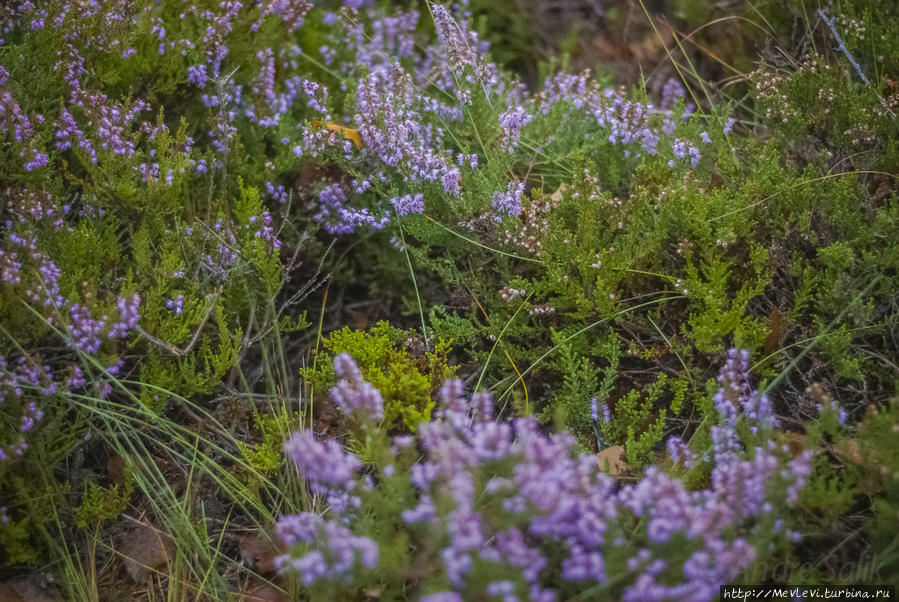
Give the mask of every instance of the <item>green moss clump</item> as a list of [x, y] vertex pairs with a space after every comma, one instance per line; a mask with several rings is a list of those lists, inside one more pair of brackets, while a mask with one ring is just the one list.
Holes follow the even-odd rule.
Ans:
[[348, 352], [357, 363], [364, 378], [380, 391], [384, 401], [384, 418], [385, 424], [414, 431], [419, 423], [429, 421], [437, 391], [446, 379], [453, 377], [457, 369], [449, 365], [447, 357], [451, 350], [449, 341], [439, 338], [431, 350], [426, 350], [424, 341], [412, 331], [405, 332], [392, 326], [387, 322], [380, 322], [368, 331], [353, 330], [347, 327], [333, 333], [322, 341], [323, 350], [316, 354], [313, 368], [302, 370], [302, 375], [315, 390], [321, 392], [337, 383], [331, 359], [336, 355]]

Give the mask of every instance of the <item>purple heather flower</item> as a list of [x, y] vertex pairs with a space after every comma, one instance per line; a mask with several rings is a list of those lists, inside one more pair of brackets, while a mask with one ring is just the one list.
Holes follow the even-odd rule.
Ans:
[[669, 456], [674, 463], [683, 463], [684, 467], [691, 468], [695, 465], [696, 455], [685, 443], [680, 437], [672, 436], [666, 442], [666, 446]]
[[389, 221], [389, 214], [384, 214], [379, 218], [372, 214], [368, 208], [357, 209], [344, 206], [347, 200], [346, 194], [341, 186], [337, 184], [331, 184], [324, 187], [319, 194], [319, 211], [313, 218], [324, 226], [327, 231], [333, 234], [345, 234], [353, 232], [358, 225], [366, 224], [373, 229], [383, 229]]
[[510, 596], [514, 594], [515, 588], [515, 582], [508, 580], [491, 582], [486, 585], [486, 594], [497, 596]]
[[399, 216], [404, 216], [412, 213], [419, 214], [424, 212], [424, 197], [422, 193], [409, 194], [393, 198], [390, 201]]
[[106, 370], [110, 375], [117, 376], [120, 372], [124, 364], [124, 360], [119, 360], [114, 364], [107, 367]]
[[562, 563], [562, 574], [565, 579], [571, 581], [580, 581], [589, 580], [599, 582], [605, 581], [606, 577], [602, 554], [598, 551], [589, 551], [585, 549], [580, 545], [576, 543], [570, 546], [569, 556]]
[[456, 167], [449, 167], [444, 173], [441, 179], [441, 184], [443, 185], [444, 191], [447, 195], [454, 196], [459, 196], [461, 192], [461, 173]]
[[662, 99], [660, 105], [660, 109], [667, 109], [674, 105], [677, 100], [684, 97], [686, 91], [684, 87], [678, 79], [671, 77], [665, 83], [662, 92]]
[[832, 412], [837, 412], [839, 425], [844, 425], [848, 417], [848, 414], [845, 409], [841, 408], [835, 400], [830, 400], [827, 405], [817, 404], [816, 407], [819, 413]]
[[735, 123], [735, 119], [731, 118], [728, 118], [722, 130], [725, 135], [730, 133], [732, 130]]
[[409, 524], [421, 522], [433, 522], [436, 517], [436, 510], [431, 497], [427, 495], [421, 495], [418, 506], [414, 508], [403, 510], [402, 515], [403, 521]]
[[446, 8], [439, 4], [433, 4], [431, 9], [440, 44], [445, 56], [445, 62], [451, 69], [461, 71], [466, 68], [470, 68], [481, 85], [489, 89], [494, 87], [498, 82], [498, 78], [496, 66], [488, 62], [479, 54], [480, 44], [475, 32], [467, 28], [464, 23], [458, 23]]
[[105, 319], [94, 319], [89, 308], [79, 304], [74, 304], [69, 308], [70, 322], [68, 328], [69, 332], [72, 336], [72, 345], [76, 348], [88, 353], [94, 354], [99, 351], [101, 343], [100, 337], [106, 325]]
[[87, 382], [80, 367], [76, 366], [72, 366], [72, 372], [73, 376], [68, 378], [66, 381], [66, 387], [70, 389], [74, 389], [83, 387]]
[[305, 585], [311, 585], [320, 579], [335, 580], [344, 580], [358, 566], [373, 570], [378, 562], [378, 546], [370, 539], [354, 535], [349, 529], [335, 522], [323, 520], [320, 516], [308, 512], [282, 517], [276, 527], [276, 533], [288, 547], [300, 543], [314, 543], [316, 549], [299, 558], [293, 558], [288, 555], [279, 556], [275, 561], [282, 569], [299, 572]]
[[414, 445], [414, 438], [410, 435], [398, 435], [393, 437], [393, 444], [391, 448], [392, 453], [395, 454], [399, 453], [399, 450], [408, 449]]
[[356, 416], [360, 418], [370, 418], [374, 420], [381, 420], [384, 416], [383, 400], [379, 391], [363, 379], [358, 366], [349, 354], [342, 353], [334, 357], [334, 369], [340, 378], [335, 386], [331, 388], [330, 393], [332, 399], [335, 403], [345, 414]]
[[[701, 158], [699, 150], [689, 141], [685, 139], [676, 139], [672, 148], [674, 156], [679, 159], [689, 157], [691, 168], [695, 168], [698, 164]], [[668, 164], [673, 166], [673, 161]]]
[[491, 200], [493, 209], [499, 213], [505, 213], [511, 216], [518, 216], [521, 212], [522, 208], [521, 204], [525, 186], [524, 182], [519, 182], [509, 181], [506, 193], [494, 192]]
[[454, 592], [440, 592], [423, 596], [420, 598], [420, 602], [465, 602], [461, 594]]
[[165, 304], [167, 309], [171, 310], [174, 314], [179, 315], [183, 313], [184, 294], [180, 294], [173, 299], [168, 299]]
[[811, 474], [811, 462], [813, 458], [813, 454], [812, 450], [804, 450], [801, 454], [789, 462], [789, 470], [786, 476], [790, 482], [787, 491], [787, 503], [794, 506], [798, 500], [799, 493], [805, 485], [807, 479]]
[[363, 152], [376, 158], [385, 165], [398, 171], [411, 182], [440, 182], [447, 194], [457, 196], [461, 190], [461, 174], [449, 157], [438, 149], [442, 146], [442, 130], [425, 124], [416, 101], [419, 94], [409, 77], [398, 64], [390, 68], [374, 71], [360, 82], [357, 89], [355, 123], [364, 144]]
[[278, 201], [281, 204], [286, 203], [289, 197], [284, 185], [276, 185], [267, 181], [265, 184], [266, 191], [271, 198]]
[[517, 146], [521, 133], [522, 128], [530, 122], [533, 118], [522, 106], [515, 106], [500, 114], [499, 121], [503, 131], [502, 142], [502, 149], [509, 153], [513, 152]]
[[120, 338], [125, 338], [130, 330], [134, 329], [138, 325], [139, 319], [139, 308], [141, 300], [139, 295], [135, 294], [128, 298], [120, 296], [116, 303], [120, 316], [119, 321], [114, 323], [107, 336], [111, 339]]
[[314, 541], [317, 536], [318, 530], [323, 526], [324, 521], [319, 515], [308, 512], [303, 512], [296, 515], [288, 515], [280, 518], [276, 526], [275, 531], [277, 535], [285, 545], [292, 546], [302, 542], [306, 543]]
[[340, 443], [332, 439], [317, 441], [311, 429], [306, 429], [299, 433], [294, 433], [284, 445], [284, 452], [297, 466], [301, 475], [312, 483], [316, 492], [320, 493], [331, 487], [349, 490], [353, 487], [356, 471], [361, 467], [361, 463], [355, 456], [345, 453]]
[[188, 67], [188, 82], [201, 89], [205, 88], [206, 83], [208, 79], [206, 65], [202, 64]]

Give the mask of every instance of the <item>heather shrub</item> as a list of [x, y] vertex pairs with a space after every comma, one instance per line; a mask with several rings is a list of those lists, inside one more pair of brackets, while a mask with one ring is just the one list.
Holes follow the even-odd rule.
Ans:
[[[895, 400], [883, 409], [871, 408], [857, 428], [857, 438], [844, 440], [839, 449], [843, 456], [858, 474], [858, 483], [862, 491], [873, 499], [873, 518], [865, 527], [867, 535], [873, 539], [875, 549], [886, 549], [892, 542], [891, 534], [895, 533], [899, 519], [899, 469], [897, 465], [897, 413], [897, 405]], [[898, 575], [894, 557], [887, 557], [885, 564], [892, 576]]]
[[[588, 364], [605, 365], [604, 353], [618, 353], [630, 393], [658, 398], [655, 374], [664, 372], [689, 390], [665, 396], [692, 413], [715, 361], [731, 344], [747, 348], [760, 357], [759, 374], [772, 377], [799, 364], [801, 382], [774, 400], [778, 408], [792, 412], [795, 396], [815, 381], [838, 394], [853, 414], [896, 387], [892, 352], [879, 359], [861, 350], [886, 346], [895, 333], [891, 233], [896, 227], [894, 179], [882, 169], [895, 151], [895, 96], [881, 68], [868, 69], [880, 79], [860, 81], [849, 61], [849, 50], [873, 60], [870, 50], [858, 45], [790, 65], [763, 63], [751, 76], [751, 95], [740, 107], [708, 103], [702, 89], [670, 80], [659, 95], [613, 88], [588, 73], [548, 75], [540, 91], [531, 94], [480, 51], [465, 15], [432, 8], [439, 46], [422, 53], [397, 51], [400, 68], [366, 58], [378, 68], [358, 85], [354, 118], [360, 142], [342, 141], [349, 153], [338, 161], [345, 171], [364, 173], [366, 163], [378, 171], [378, 183], [329, 189], [321, 199], [323, 213], [353, 203], [343, 217], [385, 232], [370, 241], [391, 239], [401, 252], [393, 262], [379, 254], [377, 265], [388, 279], [413, 281], [422, 328], [454, 340], [505, 407], [513, 394], [535, 401], [550, 417], [569, 404], [550, 401], [576, 386], [580, 407], [565, 412], [585, 446], [591, 440], [588, 399], [605, 395], [582, 361], [555, 360], [571, 343]], [[661, 417], [662, 402], [632, 423], [634, 440]], [[468, 300], [465, 311], [425, 310], [447, 297]], [[600, 350], [592, 339], [617, 341], [619, 350]], [[814, 36], [835, 39], [824, 21]], [[893, 41], [883, 36], [874, 43], [885, 51]], [[852, 382], [876, 383], [861, 394]], [[428, 84], [442, 77], [447, 84], [439, 90]], [[561, 339], [546, 337], [549, 328], [564, 333]], [[847, 90], [838, 103], [828, 91]], [[647, 442], [659, 440], [658, 426]]]
[[[718, 423], [711, 427], [712, 450], [696, 450], [677, 437], [667, 440], [672, 475], [652, 466], [634, 483], [621, 483], [599, 470], [595, 455], [573, 453], [573, 437], [563, 432], [550, 437], [541, 433], [532, 417], [497, 421], [490, 394], [478, 393], [466, 398], [461, 381], [447, 381], [441, 389], [436, 421], [421, 424], [416, 435], [389, 437], [383, 427], [383, 401], [347, 355], [335, 357], [335, 369], [344, 377], [334, 390], [334, 401], [365, 431], [368, 462], [343, 449], [335, 440], [318, 441], [310, 430], [294, 434], [284, 448], [320, 501], [322, 509], [279, 518], [277, 534], [292, 551], [278, 559], [282, 571], [296, 574], [313, 596], [370, 587], [389, 599], [412, 595], [428, 600], [457, 600], [500, 595], [540, 600], [607, 595], [626, 600], [708, 600], [716, 597], [719, 583], [736, 580], [774, 544], [783, 545], [802, 537], [792, 530], [792, 511], [808, 478], [813, 451], [809, 448], [794, 456], [777, 442], [778, 423], [767, 396], [752, 390], [748, 381], [748, 353], [733, 350], [719, 378], [720, 388], [714, 397]], [[704, 484], [689, 490], [676, 474], [685, 470], [703, 470]]]
[[[148, 2], [16, 2], [0, 9], [3, 34], [0, 68], [2, 217], [0, 224], [0, 371], [1, 375], [0, 506], [4, 506], [3, 562], [42, 561], [40, 540], [57, 538], [46, 529], [66, 530], [120, 515], [129, 495], [100, 490], [82, 469], [112, 448], [153, 432], [131, 414], [164, 412], [170, 403], [210, 396], [255, 344], [273, 332], [299, 324], [295, 309], [306, 285], [286, 285], [288, 270], [296, 270], [305, 223], [281, 221], [293, 210], [291, 198], [267, 198], [266, 175], [291, 152], [279, 140], [304, 117], [302, 68], [293, 59], [301, 48], [282, 39], [299, 26], [308, 7], [256, 6], [241, 9], [239, 3], [203, 3], [179, 7]], [[74, 456], [74, 496], [55, 493], [73, 484], [57, 468]], [[274, 55], [284, 60], [283, 79], [274, 79]], [[268, 151], [274, 142], [284, 150], [280, 159]], [[147, 495], [146, 477], [135, 484]], [[280, 259], [285, 243], [292, 256]], [[121, 419], [109, 418], [110, 406]]]

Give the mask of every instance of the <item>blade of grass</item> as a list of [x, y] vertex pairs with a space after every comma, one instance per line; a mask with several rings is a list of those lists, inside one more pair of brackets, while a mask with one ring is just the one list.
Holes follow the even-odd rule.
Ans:
[[[599, 325], [607, 322], [614, 318], [622, 316], [642, 308], [667, 302], [678, 299], [686, 298], [686, 295], [675, 295], [646, 302], [629, 308], [624, 309], [608, 317], [596, 321], [580, 329], [562, 340], [560, 344], [555, 345], [535, 360], [527, 369], [520, 373], [521, 377], [529, 373], [534, 369], [546, 358], [550, 355], [561, 345], [575, 338]], [[510, 386], [500, 395], [499, 399], [502, 400], [510, 393], [512, 386]]]
[[[493, 344], [481, 371], [480, 377], [474, 387], [475, 391], [479, 390], [482, 382], [495, 350], [500, 343], [504, 334], [510, 325], [524, 307], [529, 299], [533, 296], [533, 291], [521, 302], [516, 310], [511, 317], [507, 320]], [[522, 375], [515, 369], [519, 376], [520, 379]]]
[[682, 357], [673, 347], [669, 339], [650, 316], [647, 314], [648, 319], [655, 329], [663, 339], [668, 347], [676, 357], [683, 368], [691, 385], [692, 386], [696, 386], [692, 378], [690, 371]]
[[425, 215], [424, 217], [433, 223], [442, 228], [451, 234], [474, 245], [494, 253], [505, 256], [524, 261], [543, 264], [544, 261], [537, 259], [525, 257], [505, 252], [485, 245], [475, 240], [458, 233], [446, 226], [435, 220], [429, 216]]
[[882, 274], [879, 274], [872, 278], [865, 288], [848, 304], [842, 310], [828, 325], [823, 333], [811, 340], [809, 344], [799, 353], [793, 359], [773, 380], [761, 389], [761, 393], [767, 393], [773, 389], [817, 344], [823, 337], [822, 335], [832, 332], [846, 315], [855, 305], [860, 299], [865, 298], [872, 289], [879, 283], [882, 278]]
[[428, 339], [422, 302], [421, 299], [414, 270], [412, 264], [410, 255], [405, 241], [402, 224], [398, 223], [398, 228], [400, 233], [401, 241], [409, 269], [418, 305], [421, 322], [423, 339], [426, 351], [428, 348]]

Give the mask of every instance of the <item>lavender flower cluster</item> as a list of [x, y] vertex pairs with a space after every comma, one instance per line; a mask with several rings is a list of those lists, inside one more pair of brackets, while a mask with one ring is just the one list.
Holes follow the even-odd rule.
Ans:
[[[21, 356], [13, 359], [0, 355], [0, 412], [12, 428], [0, 432], [0, 461], [23, 456], [29, 447], [25, 437], [44, 419], [45, 413], [38, 405], [38, 401], [45, 402], [56, 396], [71, 396], [73, 392], [88, 386], [88, 380], [79, 366], [73, 364], [62, 370], [58, 370], [31, 357]], [[111, 385], [105, 377], [94, 381], [94, 394], [104, 399], [111, 391]], [[120, 360], [115, 364], [105, 369], [110, 375], [117, 375], [124, 363]]]
[[10, 91], [6, 88], [10, 74], [4, 67], [0, 65], [0, 134], [10, 135], [22, 147], [18, 154], [24, 161], [23, 168], [30, 172], [48, 164], [48, 155], [37, 148], [38, 139], [32, 123], [40, 124], [44, 123], [44, 115], [35, 112], [30, 117], [24, 114], [19, 104]]
[[[459, 600], [499, 594], [506, 600], [559, 600], [585, 590], [613, 592], [625, 601], [710, 600], [717, 596], [719, 585], [736, 579], [772, 541], [793, 541], [799, 536], [786, 528], [789, 507], [795, 504], [810, 473], [811, 451], [794, 456], [767, 437], [762, 444], [746, 446], [738, 433], [737, 423], [747, 423], [755, 434], [770, 434], [777, 424], [768, 399], [749, 388], [746, 352], [732, 350], [719, 378], [721, 387], [714, 399], [720, 416], [714, 451], [702, 459], [682, 440], [672, 437], [667, 444], [674, 462], [706, 463], [711, 471], [709, 487], [690, 491], [683, 482], [652, 466], [636, 482], [623, 484], [601, 471], [594, 456], [573, 453], [574, 438], [566, 433], [544, 435], [533, 418], [498, 421], [490, 395], [481, 392], [466, 398], [461, 381], [447, 381], [440, 391], [440, 405], [433, 422], [421, 424], [416, 440], [408, 436], [390, 438], [381, 431], [368, 433], [390, 448], [391, 465], [380, 466], [380, 482], [361, 476], [362, 462], [334, 440], [319, 442], [309, 430], [293, 436], [284, 449], [315, 492], [327, 496], [333, 521], [311, 513], [280, 518], [277, 530], [287, 546], [301, 545], [304, 555], [285, 554], [278, 560], [283, 571], [299, 573], [307, 586], [322, 579], [346, 581], [352, 573], [361, 587], [377, 565], [377, 547], [372, 539], [352, 531], [357, 516], [380, 511], [365, 504], [370, 494], [384, 484], [406, 479], [415, 492], [413, 505], [402, 511], [400, 523], [421, 554], [437, 545], [438, 563], [430, 567], [426, 584], [449, 583], [449, 589], [425, 595], [422, 600]], [[332, 391], [333, 400], [346, 413], [374, 425], [380, 414], [380, 396], [363, 380], [349, 355], [335, 357], [335, 368], [342, 379]], [[332, 502], [341, 496], [354, 498], [351, 504]]]
[[[217, 156], [212, 165], [221, 167], [242, 128], [255, 128], [254, 137], [278, 134], [279, 142], [298, 156], [316, 157], [333, 150], [365, 172], [401, 186], [435, 183], [450, 200], [462, 196], [465, 170], [477, 168], [478, 155], [460, 144], [453, 125], [469, 117], [477, 96], [498, 108], [498, 148], [514, 154], [529, 123], [561, 106], [566, 117], [589, 118], [611, 143], [627, 145], [626, 154], [661, 154], [660, 141], [670, 139], [670, 166], [698, 166], [702, 156], [696, 143], [673, 135], [675, 124], [669, 108], [686, 91], [675, 79], [665, 83], [660, 108], [630, 100], [618, 91], [600, 88], [587, 74], [548, 76], [541, 94], [529, 95], [520, 84], [510, 84], [486, 57], [487, 47], [469, 25], [468, 2], [428, 5], [437, 33], [437, 43], [417, 48], [415, 34], [420, 15], [416, 10], [385, 16], [361, 3], [350, 3], [365, 19], [325, 13], [322, 21], [332, 29], [328, 46], [321, 47], [322, 60], [347, 81], [357, 81], [354, 113], [343, 120], [358, 133], [358, 148], [332, 128], [321, 127], [322, 120], [332, 120], [329, 89], [300, 70], [303, 50], [289, 41], [255, 49], [248, 68], [243, 60], [239, 81], [227, 65], [243, 29], [293, 34], [304, 24], [314, 3], [269, 1], [249, 5], [230, 0], [208, 9], [189, 3], [176, 18], [197, 24], [197, 33], [178, 38], [171, 15], [125, 3], [102, 13], [96, 6], [79, 4], [40, 9], [28, 1], [13, 10], [16, 26], [57, 30], [69, 40], [55, 65], [69, 92], [57, 116], [25, 115], [8, 87], [8, 73], [0, 67], [0, 125], [16, 142], [28, 169], [36, 169], [53, 158], [41, 146], [40, 123], [50, 123], [56, 151], [77, 151], [84, 160], [97, 164], [105, 157], [147, 155], [135, 169], [141, 180], [173, 186], [185, 168], [166, 169], [153, 149], [142, 151], [142, 141], [152, 141], [167, 128], [138, 119], [153, 108], [141, 98], [119, 102], [91, 88], [92, 70], [86, 65], [85, 52], [117, 52], [125, 59], [135, 56], [143, 35], [158, 54], [176, 53], [185, 58], [184, 79], [209, 109], [207, 134]], [[397, 216], [424, 211], [420, 191], [373, 203], [363, 197], [368, 185], [350, 195], [326, 181], [315, 218], [332, 234], [347, 234], [360, 225], [383, 230], [393, 216], [380, 208], [393, 200]], [[497, 192], [488, 198], [499, 216], [519, 216], [523, 199], [519, 181], [497, 182]], [[128, 35], [80, 35], [92, 18], [117, 27]], [[265, 183], [270, 196], [283, 203], [289, 192], [271, 179]], [[206, 159], [189, 158], [190, 144], [182, 153], [200, 176], [208, 170]], [[295, 120], [301, 109], [317, 120], [286, 128], [285, 121]], [[345, 48], [336, 59], [336, 46]]]
[[[623, 91], [600, 87], [588, 73], [574, 75], [562, 73], [547, 77], [542, 92], [531, 95], [521, 85], [504, 81], [496, 67], [485, 58], [487, 47], [469, 27], [467, 3], [461, 1], [448, 8], [437, 4], [429, 5], [439, 42], [416, 52], [413, 34], [420, 15], [414, 11], [387, 17], [369, 10], [369, 29], [359, 20], [348, 19], [348, 25], [331, 12], [325, 16], [325, 22], [333, 27], [333, 46], [348, 39], [350, 59], [331, 64], [345, 77], [358, 79], [352, 121], [361, 142], [359, 150], [327, 129], [307, 127], [295, 153], [318, 155], [333, 147], [361, 173], [378, 173], [383, 182], [385, 173], [400, 186], [437, 184], [450, 202], [467, 192], [466, 167], [476, 169], [479, 156], [466, 148], [454, 128], [470, 116], [477, 97], [496, 109], [498, 137], [490, 145], [478, 140], [485, 153], [496, 147], [504, 154], [514, 156], [530, 123], [547, 119], [589, 123], [586, 140], [621, 145], [624, 157], [663, 156], [670, 168], [697, 168], [703, 158], [699, 142], [678, 135], [674, 104], [686, 94], [685, 87], [673, 78], [665, 84], [659, 106], [629, 99]], [[360, 225], [382, 230], [392, 219], [389, 211], [379, 210], [385, 201], [363, 196], [366, 187], [353, 198], [338, 184], [326, 182], [316, 217], [331, 234], [348, 234]], [[497, 185], [498, 190], [488, 197], [497, 217], [518, 217], [523, 209], [525, 184], [514, 177]], [[410, 203], [408, 194], [389, 199], [399, 217], [424, 210], [422, 203]], [[680, 112], [685, 121], [693, 112], [692, 104]], [[709, 144], [712, 138], [704, 131], [700, 143]], [[529, 140], [526, 147], [533, 151], [535, 145]]]
[[[57, 392], [57, 384], [54, 380], [49, 366], [41, 366], [29, 363], [25, 357], [19, 357], [11, 367], [4, 356], [0, 356], [0, 406], [10, 406], [14, 400], [21, 400], [26, 396], [26, 392], [36, 392], [43, 396], [50, 396]], [[10, 457], [23, 455], [28, 446], [25, 440], [25, 433], [33, 429], [36, 423], [43, 419], [44, 413], [37, 406], [33, 399], [20, 404], [21, 419], [14, 440], [10, 442], [0, 440], [0, 462]]]
[[352, 573], [357, 563], [366, 569], [372, 569], [377, 565], [379, 552], [377, 545], [370, 539], [354, 535], [349, 529], [332, 521], [327, 521], [313, 513], [306, 512], [287, 517], [279, 521], [275, 532], [287, 546], [292, 546], [301, 543], [312, 543], [316, 549], [301, 557], [279, 556], [278, 561], [281, 570], [293, 570], [299, 572], [305, 585], [311, 585], [321, 579], [336, 581], [351, 581]]
[[[123, 338], [138, 325], [139, 317], [140, 296], [135, 294], [129, 297], [118, 297], [116, 301], [117, 320], [105, 314], [98, 318], [94, 316], [91, 308], [81, 303], [69, 300], [60, 293], [61, 272], [49, 256], [38, 249], [37, 239], [34, 235], [27, 238], [11, 232], [7, 238], [9, 245], [8, 250], [0, 250], [0, 286], [21, 290], [25, 299], [49, 310], [49, 323], [59, 322], [60, 313], [67, 314], [68, 320], [64, 322], [70, 346], [87, 353], [97, 353], [100, 349], [103, 338], [114, 339]], [[23, 270], [33, 269], [39, 277], [35, 280], [22, 278]]]
[[[336, 133], [313, 125], [302, 130], [302, 142], [294, 147], [295, 155], [316, 157], [334, 147], [347, 160], [386, 183], [394, 176], [405, 186], [435, 184], [451, 200], [463, 194], [463, 168], [476, 169], [478, 155], [451, 149], [445, 139], [449, 124], [461, 121], [475, 94], [495, 94], [502, 89], [496, 66], [485, 59], [486, 46], [467, 25], [467, 2], [459, 2], [450, 10], [435, 4], [430, 7], [438, 35], [438, 44], [427, 46], [422, 54], [416, 52], [414, 32], [420, 16], [416, 10], [385, 17], [373, 10], [368, 13], [369, 28], [361, 21], [339, 19], [332, 12], [325, 15], [325, 23], [333, 26], [332, 40], [347, 48], [354, 59], [332, 64], [345, 77], [357, 79], [353, 125], [361, 141], [357, 152], [348, 140], [341, 141]], [[356, 198], [351, 198], [340, 184], [329, 182], [323, 186], [316, 218], [332, 234], [350, 234], [359, 224], [382, 230], [391, 220], [391, 212], [380, 210], [381, 201], [374, 208], [353, 207], [369, 186], [354, 191]], [[424, 212], [423, 193], [417, 192], [390, 198], [398, 216]], [[511, 114], [508, 121], [510, 147], [527, 117]], [[438, 95], [425, 90], [435, 87], [441, 91]]]

